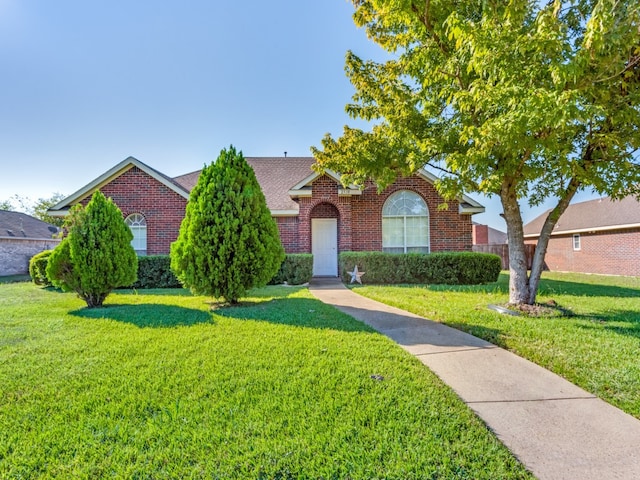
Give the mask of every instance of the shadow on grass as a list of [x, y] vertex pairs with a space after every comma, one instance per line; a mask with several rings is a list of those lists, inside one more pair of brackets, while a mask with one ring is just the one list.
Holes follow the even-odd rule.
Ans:
[[241, 301], [239, 306], [218, 308], [214, 311], [216, 315], [234, 319], [266, 322], [277, 324], [316, 329], [330, 329], [351, 332], [372, 332], [373, 330], [363, 323], [344, 314], [316, 299], [294, 298], [278, 298], [263, 302]]
[[594, 297], [608, 297], [629, 298], [640, 297], [640, 289], [619, 286], [595, 284], [546, 279], [543, 278], [540, 283], [539, 295], [551, 296], [556, 295], [568, 295]]
[[[562, 280], [548, 279], [543, 277], [540, 282], [538, 291], [538, 295], [544, 296], [565, 295], [596, 297], [640, 298], [640, 288], [633, 288], [621, 286], [596, 284]], [[508, 295], [509, 291], [509, 275], [506, 273], [501, 273], [497, 282], [480, 285], [423, 285], [403, 284], [393, 285], [394, 287], [413, 288], [419, 287], [434, 291], [468, 292], [485, 293], [496, 293]], [[348, 287], [357, 290], [361, 286], [355, 285], [348, 285]]]
[[119, 295], [143, 295], [166, 296], [193, 296], [190, 290], [185, 288], [163, 288], [143, 289], [139, 289], [128, 288], [124, 289], [117, 289], [113, 290], [113, 293], [117, 293]]
[[588, 321], [590, 323], [582, 323], [577, 326], [583, 329], [604, 329], [622, 335], [640, 338], [640, 311], [626, 310], [612, 310], [604, 314], [592, 315], [582, 315], [576, 318]]
[[31, 278], [30, 275], [26, 274], [17, 274], [19, 275], [1, 276], [0, 277], [0, 284], [5, 283], [31, 282]]
[[205, 311], [170, 305], [146, 304], [129, 305], [125, 304], [109, 304], [105, 307], [92, 309], [84, 308], [70, 312], [70, 314], [78, 317], [94, 319], [107, 319], [132, 324], [142, 328], [169, 328], [181, 326], [189, 326], [202, 323], [213, 323], [212, 315]]

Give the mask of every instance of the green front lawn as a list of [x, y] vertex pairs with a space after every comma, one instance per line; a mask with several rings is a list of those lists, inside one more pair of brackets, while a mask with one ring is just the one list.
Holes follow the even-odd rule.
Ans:
[[305, 288], [271, 287], [255, 292], [242, 307], [221, 309], [211, 313], [206, 299], [181, 290], [118, 292], [108, 297], [103, 309], [87, 310], [76, 295], [38, 287], [28, 283], [0, 284], [0, 478], [313, 478], [392, 479], [457, 478], [461, 479], [532, 478], [472, 412], [417, 360], [383, 336], [313, 298]]
[[640, 311], [640, 277], [619, 277], [545, 272], [540, 286], [539, 303], [555, 302], [558, 307], [545, 316], [533, 318], [500, 314], [488, 308], [488, 304], [505, 304], [508, 300], [508, 275], [502, 274], [497, 284], [479, 286], [356, 286], [355, 291], [363, 295], [449, 325], [490, 341], [551, 370], [640, 419]]

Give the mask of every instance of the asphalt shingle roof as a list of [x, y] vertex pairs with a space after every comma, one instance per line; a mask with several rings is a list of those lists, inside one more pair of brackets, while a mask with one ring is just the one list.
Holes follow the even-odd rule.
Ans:
[[30, 238], [31, 239], [51, 239], [58, 231], [57, 227], [21, 212], [15, 212], [4, 210], [0, 210], [0, 237]]
[[[289, 195], [289, 190], [300, 182], [314, 173], [311, 167], [315, 162], [314, 157], [246, 157], [246, 160], [253, 170], [265, 196], [267, 205], [271, 211], [298, 210], [298, 205]], [[186, 190], [191, 191], [196, 184], [201, 170], [190, 173], [173, 178], [173, 181]]]
[[[606, 197], [574, 204], [570, 204], [566, 210], [561, 216], [553, 231], [553, 235], [564, 232], [610, 229], [617, 226], [640, 225], [640, 203], [634, 196], [629, 196], [617, 201]], [[524, 235], [537, 235], [541, 230], [545, 219], [549, 212], [549, 210], [524, 226]]]

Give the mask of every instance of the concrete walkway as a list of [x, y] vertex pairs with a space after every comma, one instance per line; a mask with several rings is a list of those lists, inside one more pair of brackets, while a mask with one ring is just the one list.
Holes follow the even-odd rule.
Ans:
[[376, 302], [352, 292], [336, 279], [313, 279], [309, 286], [310, 292], [320, 300], [367, 324], [392, 339], [433, 371], [454, 390], [528, 469], [539, 479], [601, 480], [622, 479], [627, 480], [640, 479], [640, 421], [554, 374], [501, 348], [470, 335], [405, 311]]

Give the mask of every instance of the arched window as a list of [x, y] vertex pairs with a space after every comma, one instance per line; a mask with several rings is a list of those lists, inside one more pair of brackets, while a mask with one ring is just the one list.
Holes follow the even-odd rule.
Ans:
[[142, 214], [135, 213], [126, 217], [125, 222], [133, 234], [133, 239], [131, 244], [137, 254], [143, 256], [147, 254], [147, 227], [146, 220]]
[[401, 190], [391, 195], [386, 201], [382, 210], [383, 251], [391, 253], [429, 253], [429, 215], [426, 203], [419, 195], [411, 191]]

